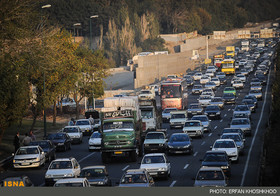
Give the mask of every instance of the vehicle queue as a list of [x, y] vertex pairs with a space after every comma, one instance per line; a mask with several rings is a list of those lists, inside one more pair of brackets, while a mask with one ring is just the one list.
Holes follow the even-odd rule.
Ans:
[[[193, 186], [227, 186], [231, 178], [231, 170], [239, 160], [240, 156], [245, 156], [244, 151], [246, 147], [246, 137], [253, 135], [254, 131], [251, 127], [251, 119], [258, 106], [258, 102], [263, 100], [264, 87], [267, 83], [267, 76], [271, 68], [276, 42], [272, 41], [265, 47], [255, 47], [251, 46], [259, 40], [250, 40], [251, 44], [249, 51], [245, 52], [240, 51], [234, 56], [225, 56], [220, 68], [214, 65], [209, 65], [207, 69], [188, 73], [181, 78], [175, 76], [171, 79], [164, 81], [159, 89], [160, 101], [162, 106], [162, 127], [166, 129], [164, 133], [164, 138], [148, 138], [154, 141], [149, 143], [154, 148], [149, 148], [149, 152], [144, 151], [139, 155], [142, 159], [138, 168], [125, 170], [121, 178], [113, 183], [107, 171], [111, 164], [101, 165], [88, 165], [83, 169], [74, 157], [67, 157], [59, 158], [54, 154], [48, 157], [49, 164], [45, 176], [44, 186], [124, 186], [139, 187], [155, 186], [158, 178], [168, 179], [172, 177], [172, 165], [169, 156], [185, 153], [190, 157], [196, 150], [194, 144], [206, 136], [206, 132], [213, 137], [217, 137], [207, 152], [201, 153], [201, 167], [193, 177]], [[100, 119], [79, 119], [75, 125], [66, 127], [57, 133], [50, 134], [47, 139], [49, 147], [43, 142], [20, 148], [15, 154], [13, 164], [15, 168], [44, 167], [47, 160], [46, 158], [55, 144], [57, 150], [65, 151], [70, 150], [73, 143], [82, 144], [84, 135], [91, 134], [88, 144], [88, 151], [98, 151], [101, 147], [101, 136], [100, 129], [101, 123]], [[222, 113], [226, 105], [233, 105], [231, 120], [223, 130], [216, 130], [210, 125], [215, 121], [223, 120]], [[229, 61], [234, 69], [234, 74], [222, 70], [224, 63], [229, 68]], [[243, 90], [246, 86], [250, 88], [245, 97], [239, 97], [239, 92]], [[192, 96], [193, 100], [189, 101], [188, 96]], [[164, 143], [158, 143], [163, 139]], [[218, 133], [219, 137], [213, 133]], [[159, 128], [158, 132], [163, 131]], [[159, 96], [155, 96], [156, 100]]]

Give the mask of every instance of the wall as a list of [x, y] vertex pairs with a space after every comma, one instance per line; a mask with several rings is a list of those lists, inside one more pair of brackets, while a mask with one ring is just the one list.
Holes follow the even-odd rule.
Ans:
[[156, 82], [161, 79], [167, 77], [168, 74], [177, 73], [186, 73], [187, 68], [194, 69], [194, 64], [195, 63], [190, 60], [191, 54], [192, 56], [191, 51], [187, 52], [184, 52], [172, 54], [164, 55], [156, 55], [139, 57], [138, 62], [138, 66], [136, 69], [136, 78], [134, 82], [134, 86], [135, 88], [139, 88], [149, 84], [152, 83]]

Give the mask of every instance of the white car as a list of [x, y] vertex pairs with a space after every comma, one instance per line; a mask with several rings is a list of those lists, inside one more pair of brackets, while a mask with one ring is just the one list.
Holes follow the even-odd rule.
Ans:
[[13, 167], [16, 168], [24, 168], [39, 167], [45, 164], [46, 158], [45, 159], [45, 154], [43, 150], [40, 146], [23, 146], [18, 149], [14, 155], [13, 162]]
[[225, 151], [227, 154], [230, 160], [235, 161], [237, 162], [239, 157], [238, 155], [239, 153], [236, 143], [231, 139], [217, 139], [214, 143], [214, 145], [209, 148], [212, 148], [212, 151], [217, 151], [217, 150], [221, 151]]
[[199, 100], [198, 98], [198, 103], [202, 106], [200, 107], [205, 107], [211, 104], [210, 103], [210, 102], [212, 98], [212, 96], [208, 95], [200, 95]]
[[59, 159], [53, 160], [50, 164], [47, 171], [45, 175], [45, 185], [47, 186], [55, 184], [55, 182], [61, 179], [68, 178], [76, 178], [80, 175], [81, 169], [80, 165], [79, 164], [75, 158], [61, 158]]
[[211, 82], [214, 82], [216, 85], [216, 87], [219, 87], [221, 83], [220, 84], [220, 79], [218, 78], [213, 78], [212, 77]]
[[170, 112], [171, 116], [169, 123], [170, 123], [170, 128], [179, 128], [177, 127], [181, 128], [183, 127], [187, 119], [187, 112], [185, 111], [173, 111], [175, 112]]
[[[204, 90], [203, 88], [201, 95], [212, 95], [210, 96], [213, 97], [215, 96], [215, 94], [213, 90], [209, 88], [205, 88]], [[208, 93], [209, 93], [210, 94], [208, 94]]]
[[203, 75], [205, 76], [202, 76], [200, 80], [200, 84], [205, 84], [210, 81], [210, 77]]
[[245, 83], [246, 81], [246, 76], [242, 74], [238, 74], [236, 77], [240, 79], [241, 81]]
[[63, 128], [62, 132], [63, 132], [67, 133], [72, 140], [72, 143], [82, 143], [83, 138], [83, 134], [81, 130], [78, 126], [67, 126]]
[[91, 135], [93, 131], [93, 126], [90, 120], [88, 119], [80, 119], [76, 121], [75, 126], [78, 126], [81, 130], [84, 136], [85, 135]]
[[155, 99], [155, 94], [150, 90], [141, 90], [138, 96], [140, 100], [141, 99]]
[[57, 181], [54, 185], [54, 187], [90, 187], [90, 185], [87, 179], [88, 178], [67, 178], [69, 179], [65, 178], [67, 179], [61, 179]]
[[244, 83], [240, 80], [235, 80], [232, 85], [232, 87], [236, 87], [234, 88], [238, 89], [242, 88], [243, 90], [244, 86]]
[[97, 150], [101, 149], [101, 142], [102, 138], [100, 133], [97, 131], [95, 131], [90, 137], [89, 139], [88, 146], [89, 151]]
[[154, 153], [152, 154], [146, 154], [143, 158], [141, 162], [140, 169], [146, 169], [149, 174], [153, 177], [163, 177], [167, 179], [171, 174], [171, 166], [170, 162], [167, 157], [164, 153]]
[[197, 72], [199, 73], [195, 73], [194, 77], [193, 75], [194, 80], [200, 80], [203, 75], [201, 72]]
[[205, 72], [205, 75], [211, 78], [212, 77], [214, 77], [214, 72], [209, 70]]
[[233, 139], [235, 142], [237, 146], [239, 153], [240, 154], [242, 154], [244, 150], [244, 145], [245, 139], [242, 139], [240, 134], [238, 133], [224, 133], [223, 135], [222, 133], [221, 139]]
[[207, 71], [216, 72], [217, 71], [217, 67], [215, 66], [208, 66], [207, 69]]
[[188, 134], [190, 137], [194, 137], [198, 136], [202, 138], [203, 136], [204, 131], [204, 127], [201, 121], [199, 120], [187, 120], [183, 128], [183, 132]]

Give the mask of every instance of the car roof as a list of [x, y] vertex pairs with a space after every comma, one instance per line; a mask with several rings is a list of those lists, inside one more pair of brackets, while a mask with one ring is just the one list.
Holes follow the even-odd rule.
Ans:
[[29, 146], [22, 146], [19, 148], [35, 148], [33, 147], [37, 148], [40, 146], [38, 145], [33, 145]]
[[63, 128], [79, 128], [79, 126], [66, 126]]
[[214, 142], [221, 141], [233, 141], [234, 143], [234, 140], [230, 139], [218, 139]]
[[86, 178], [64, 178], [66, 179], [61, 179], [56, 182], [57, 183], [69, 183], [69, 182], [73, 183], [78, 182], [82, 182], [86, 180]]
[[89, 121], [89, 119], [77, 119], [79, 120], [75, 120], [78, 121]]
[[198, 170], [201, 171], [217, 171], [217, 170], [221, 171], [223, 170], [219, 167], [207, 167], [203, 166]]
[[130, 169], [126, 171], [126, 174], [130, 174], [141, 173], [145, 173], [146, 170], [144, 169]]
[[150, 154], [145, 154], [145, 158], [147, 156], [160, 156], [160, 155], [164, 156], [166, 154], [164, 153], [148, 153]]
[[226, 152], [221, 150], [214, 150], [216, 151], [208, 150], [210, 151], [206, 151], [206, 153], [211, 153], [211, 154], [215, 153], [216, 154], [220, 154], [221, 153], [226, 154]]
[[58, 161], [69, 161], [75, 158], [59, 158], [54, 160], [51, 162]]

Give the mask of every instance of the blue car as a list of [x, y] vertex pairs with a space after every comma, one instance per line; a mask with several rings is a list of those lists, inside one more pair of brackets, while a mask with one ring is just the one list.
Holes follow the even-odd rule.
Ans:
[[168, 143], [168, 147], [167, 149], [168, 153], [187, 153], [192, 154], [193, 152], [193, 147], [191, 143], [191, 139], [189, 138], [188, 134], [184, 133], [175, 133], [171, 135]]

